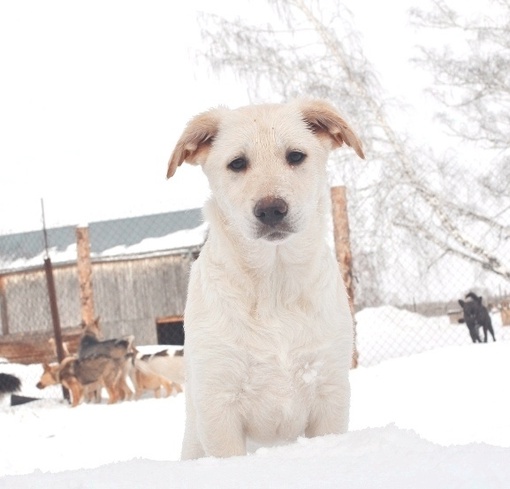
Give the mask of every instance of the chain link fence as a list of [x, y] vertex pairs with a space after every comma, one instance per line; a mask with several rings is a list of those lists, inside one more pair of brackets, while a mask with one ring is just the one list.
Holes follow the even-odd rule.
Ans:
[[[371, 366], [385, 360], [422, 352], [442, 347], [467, 345], [472, 343], [468, 328], [464, 322], [459, 322], [463, 316], [459, 305], [454, 303], [447, 303], [434, 313], [424, 308], [421, 313], [390, 305], [373, 308], [365, 308], [356, 314], [357, 324], [357, 346], [359, 354], [358, 362], [360, 366]], [[510, 319], [507, 308], [502, 310], [490, 302], [489, 308], [492, 324], [497, 341], [510, 341]], [[488, 342], [494, 341], [488, 333]], [[483, 342], [483, 331], [479, 332]], [[507, 305], [507, 300], [501, 302]]]
[[[207, 236], [207, 227], [202, 221], [200, 208], [181, 211], [89, 223], [90, 253], [95, 315], [99, 317], [103, 338], [118, 338], [133, 335], [135, 345], [182, 345], [184, 340], [183, 318], [189, 269]], [[22, 394], [28, 398], [62, 397], [62, 389], [57, 386], [40, 391], [34, 388], [42, 371], [41, 363], [56, 361], [57, 357], [53, 341], [55, 322], [51, 309], [44, 261], [49, 257], [55, 285], [58, 316], [63, 339], [71, 354], [76, 352], [82, 331], [81, 324], [80, 285], [77, 272], [77, 229], [74, 225], [48, 229], [45, 236], [42, 230], [0, 235], [0, 374], [0, 393]], [[454, 296], [445, 294], [445, 300], [439, 300], [432, 293], [427, 301], [427, 290], [420, 289], [420, 299], [409, 304], [391, 292], [386, 300], [365, 304], [363, 293], [367, 274], [358, 273], [356, 267], [364, 262], [353, 253], [357, 342], [360, 366], [370, 366], [384, 360], [440, 347], [471, 344], [471, 339], [466, 325], [458, 322], [461, 317], [459, 302], [470, 289], [483, 297], [483, 302], [490, 310], [497, 341], [510, 341], [509, 291], [504, 288], [505, 282], [491, 289], [489, 280], [478, 275], [461, 260], [450, 260], [433, 286], [435, 294], [445, 275], [456, 275], [465, 286]], [[403, 285], [403, 279], [396, 271], [406, 265], [400, 260], [395, 260], [395, 266], [386, 270], [388, 290], [396, 290]], [[24, 385], [17, 389], [9, 375], [22, 376]], [[424, 288], [427, 280], [415, 276], [415, 284]], [[401, 256], [413, 256], [407, 249]]]
[[[497, 342], [510, 340], [510, 282], [505, 278], [471, 261], [455, 256], [450, 250], [437, 247], [429, 242], [425, 261], [422, 248], [426, 245], [416, 236], [411, 236], [406, 246], [398, 247], [389, 245], [389, 250], [381, 250], [381, 253], [390, 253], [384, 271], [371, 269], [371, 274], [358, 269], [366, 263], [353, 252], [355, 283], [358, 361], [360, 366], [370, 366], [389, 359], [421, 352], [440, 347], [468, 345], [472, 343], [469, 329], [463, 321], [463, 312], [459, 300], [467, 301], [466, 294], [473, 293], [482, 298], [482, 305], [488, 309]], [[510, 257], [510, 241], [503, 235], [500, 242], [491, 248], [491, 252], [502, 257]], [[470, 229], [474, 242], [484, 243], [484, 235], [478, 236]], [[377, 288], [376, 294], [372, 294], [374, 283]], [[480, 330], [480, 336], [484, 341], [484, 331]], [[489, 333], [488, 341], [494, 341]]]

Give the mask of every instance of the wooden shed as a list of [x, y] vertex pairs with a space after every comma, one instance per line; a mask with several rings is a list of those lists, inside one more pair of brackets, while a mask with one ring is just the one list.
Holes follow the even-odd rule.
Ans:
[[463, 319], [463, 311], [460, 309], [451, 309], [447, 311], [447, 315], [451, 324], [458, 324], [459, 320]]

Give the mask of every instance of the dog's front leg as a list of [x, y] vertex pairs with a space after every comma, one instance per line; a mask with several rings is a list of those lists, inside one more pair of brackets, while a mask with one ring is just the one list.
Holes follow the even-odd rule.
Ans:
[[200, 435], [200, 440], [205, 452], [206, 456], [221, 457], [241, 456], [246, 454], [246, 440], [244, 432], [243, 425], [237, 404], [225, 400], [222, 398], [212, 400], [201, 407], [200, 415], [197, 419], [197, 424]]
[[223, 457], [237, 456], [246, 454], [245, 436], [239, 410], [236, 404], [221, 394], [202, 391], [200, 396], [192, 397], [191, 388], [185, 388], [186, 400], [186, 424], [181, 458], [185, 460], [199, 458], [204, 456]]
[[195, 409], [190, 394], [189, 384], [185, 389], [186, 415], [185, 428], [181, 453], [181, 460], [187, 460], [200, 458], [205, 456], [205, 453], [198, 436]]
[[472, 339], [473, 343], [481, 343], [478, 326], [475, 324], [474, 326], [470, 326], [469, 329], [470, 335]]
[[63, 385], [70, 390], [71, 394], [72, 407], [77, 407], [80, 402], [82, 398], [83, 394], [83, 388], [79, 382], [75, 381], [70, 381], [66, 384]]
[[328, 395], [319, 394], [314, 404], [310, 414], [308, 425], [305, 430], [305, 437], [311, 437], [321, 436], [329, 434], [341, 434], [346, 432], [348, 428], [350, 397], [350, 391], [349, 380], [340, 383], [332, 390], [328, 389]]

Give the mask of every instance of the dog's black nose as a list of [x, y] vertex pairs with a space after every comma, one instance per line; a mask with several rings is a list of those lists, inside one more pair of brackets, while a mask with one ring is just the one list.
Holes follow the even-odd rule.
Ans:
[[282, 221], [287, 214], [288, 210], [288, 205], [283, 199], [275, 197], [266, 197], [257, 202], [254, 208], [254, 215], [264, 224], [271, 226], [276, 225]]

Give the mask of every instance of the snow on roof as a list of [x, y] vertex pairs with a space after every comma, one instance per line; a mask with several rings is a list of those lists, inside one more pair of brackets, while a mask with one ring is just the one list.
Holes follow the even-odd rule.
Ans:
[[[202, 221], [201, 209], [189, 209], [180, 211], [97, 222], [88, 224], [92, 259], [102, 259], [139, 255], [143, 255], [195, 248], [202, 245], [207, 235], [207, 225]], [[0, 236], [0, 271], [23, 269], [41, 265], [47, 255], [42, 231], [27, 232]], [[72, 226], [47, 229], [48, 245], [48, 255], [55, 264], [76, 261], [76, 227]]]

